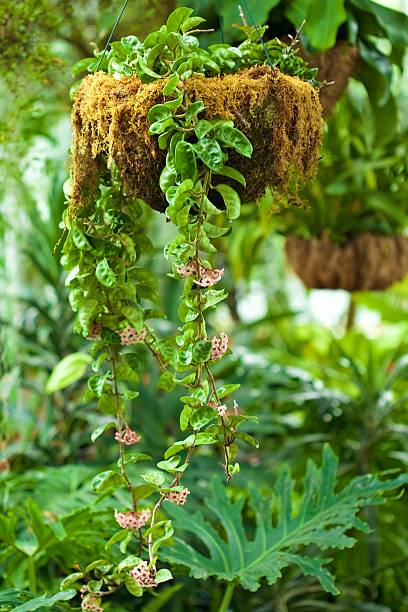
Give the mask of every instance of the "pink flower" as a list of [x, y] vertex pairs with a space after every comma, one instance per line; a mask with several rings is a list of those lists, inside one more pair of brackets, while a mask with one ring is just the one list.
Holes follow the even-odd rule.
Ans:
[[117, 512], [115, 509], [115, 518], [119, 525], [124, 529], [139, 529], [143, 527], [147, 522], [150, 516], [150, 510], [145, 510], [138, 512], [131, 511], [125, 512]]
[[120, 337], [121, 343], [123, 345], [132, 345], [142, 341], [146, 338], [147, 333], [146, 329], [142, 329], [142, 331], [138, 334], [134, 328], [130, 326], [128, 326], [122, 330], [116, 331]]
[[227, 406], [225, 404], [221, 404], [215, 401], [210, 400], [208, 403], [209, 406], [217, 410], [218, 411], [218, 415], [221, 417], [225, 416], [227, 410]]
[[219, 282], [222, 277], [224, 273], [224, 268], [220, 269], [214, 269], [200, 268], [200, 275], [199, 279], [193, 281], [198, 285], [202, 287], [209, 287], [214, 285]]
[[165, 494], [165, 499], [169, 501], [178, 505], [184, 505], [190, 492], [187, 488], [185, 488], [181, 491], [172, 491]]
[[117, 441], [126, 445], [131, 445], [137, 443], [141, 440], [141, 436], [127, 426], [126, 426], [124, 430], [115, 432], [115, 438]]
[[180, 276], [184, 278], [190, 277], [191, 276], [197, 272], [197, 266], [195, 261], [190, 261], [185, 265], [184, 265], [177, 267], [177, 271]]
[[228, 349], [228, 337], [226, 333], [222, 332], [220, 334], [220, 339], [214, 336], [211, 341], [212, 343], [212, 349], [210, 357], [211, 360], [217, 360], [221, 358], [225, 354]]
[[156, 571], [154, 567], [148, 568], [148, 565], [146, 561], [141, 561], [138, 565], [131, 570], [129, 574], [140, 586], [145, 587], [157, 587], [155, 580]]
[[198, 285], [202, 287], [209, 287], [214, 285], [219, 282], [222, 277], [224, 273], [224, 268], [220, 269], [214, 269], [206, 268], [202, 266], [197, 266], [197, 263], [194, 261], [189, 261], [186, 265], [180, 266], [176, 269], [179, 275], [184, 278], [190, 277], [195, 274], [198, 274], [198, 278], [194, 282]]

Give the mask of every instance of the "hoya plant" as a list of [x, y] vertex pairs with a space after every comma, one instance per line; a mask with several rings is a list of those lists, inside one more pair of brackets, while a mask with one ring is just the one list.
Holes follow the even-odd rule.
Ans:
[[[88, 380], [87, 400], [96, 402], [105, 419], [92, 435], [92, 441], [111, 434], [117, 443], [117, 463], [94, 477], [93, 489], [107, 503], [118, 502], [113, 514], [118, 528], [106, 544], [106, 551], [115, 550], [108, 562], [99, 558], [67, 578], [61, 586], [80, 589], [83, 609], [102, 610], [103, 602], [124, 587], [136, 597], [172, 578], [171, 571], [159, 561], [178, 562], [178, 557], [164, 552], [174, 538], [170, 507], [185, 505], [191, 492], [185, 485], [185, 474], [202, 446], [213, 448], [226, 484], [241, 470], [237, 458], [240, 443], [258, 446], [256, 441], [243, 427], [256, 418], [244, 414], [233, 395], [240, 386], [233, 382], [221, 384], [216, 375], [217, 364], [230, 350], [230, 340], [224, 329], [209, 330], [208, 315], [228, 296], [220, 286], [225, 269], [215, 267], [216, 239], [229, 234], [240, 215], [241, 204], [262, 194], [268, 186], [284, 194], [295, 193], [300, 184], [316, 172], [322, 131], [321, 107], [318, 97], [316, 76], [299, 57], [295, 48], [275, 40], [264, 45], [257, 30], [248, 29], [248, 38], [237, 48], [222, 43], [203, 50], [195, 36], [203, 20], [192, 15], [192, 9], [179, 8], [169, 16], [165, 25], [141, 41], [133, 35], [111, 44], [110, 50], [80, 64], [76, 70], [93, 72], [74, 87], [72, 175], [65, 188], [68, 205], [63, 217], [64, 241], [62, 262], [68, 273], [66, 282], [76, 317], [75, 331], [92, 342], [92, 374]], [[161, 373], [157, 383], [159, 391], [180, 393], [180, 439], [172, 442], [157, 465], [151, 467], [149, 454], [135, 450], [141, 442], [140, 427], [146, 407], [136, 403], [145, 351], [151, 354]], [[148, 264], [155, 247], [145, 228], [149, 206], [166, 214], [161, 217], [172, 225], [171, 237], [164, 250], [168, 274], [182, 282], [178, 312], [180, 323], [176, 336], [161, 337], [153, 320], [162, 317], [157, 307], [159, 281]], [[357, 524], [355, 519], [334, 518], [333, 536], [321, 548], [350, 544], [339, 533]], [[283, 551], [274, 570], [266, 574], [270, 581], [279, 577], [281, 568], [298, 559]], [[306, 558], [301, 569], [318, 577], [324, 574], [320, 563], [310, 565]], [[311, 541], [301, 532], [288, 547]], [[219, 575], [220, 579], [234, 581], [237, 576], [233, 570]], [[242, 584], [256, 587], [256, 580], [248, 573]], [[380, 493], [403, 482], [399, 480], [372, 492]], [[363, 506], [364, 497], [355, 497], [353, 509]], [[335, 592], [327, 579], [321, 580], [323, 587]], [[150, 467], [139, 469], [141, 461]]]

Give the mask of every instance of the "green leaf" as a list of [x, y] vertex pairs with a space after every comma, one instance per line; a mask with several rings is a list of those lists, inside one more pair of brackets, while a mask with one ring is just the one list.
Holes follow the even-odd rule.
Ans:
[[216, 410], [212, 407], [208, 406], [203, 406], [194, 410], [190, 418], [190, 423], [191, 427], [195, 430], [199, 430], [206, 425], [212, 420], [216, 418], [217, 414]]
[[65, 577], [61, 582], [60, 587], [63, 590], [67, 587], [77, 582], [83, 578], [84, 576], [83, 572], [74, 572]]
[[65, 357], [54, 367], [46, 384], [46, 393], [51, 394], [68, 386], [81, 378], [92, 361], [92, 357], [86, 353], [78, 352]]
[[378, 25], [384, 32], [386, 36], [383, 37], [388, 37], [393, 45], [404, 47], [408, 47], [408, 16], [402, 12], [388, 8], [370, 0], [349, 0], [350, 4], [354, 5], [358, 9], [372, 15], [375, 19]]
[[166, 24], [167, 32], [175, 32], [175, 33], [179, 32], [182, 26], [189, 18], [193, 12], [193, 9], [185, 7], [179, 7], [172, 12], [167, 19]]
[[333, 47], [336, 41], [337, 32], [340, 25], [346, 21], [347, 15], [344, 6], [344, 0], [332, 0], [328, 2], [325, 0], [311, 0], [309, 3], [304, 31], [310, 43], [315, 50], [320, 51]]
[[132, 554], [127, 556], [124, 560], [119, 563], [118, 568], [119, 572], [125, 571], [131, 569], [136, 566], [140, 563], [141, 559], [135, 555]]
[[[207, 548], [208, 556], [177, 536], [172, 545], [162, 552], [161, 558], [168, 562], [183, 565], [189, 569], [190, 575], [198, 579], [205, 579], [212, 575], [222, 580], [239, 582], [243, 588], [255, 592], [260, 586], [260, 581], [264, 576], [269, 584], [276, 583], [285, 567], [296, 565], [304, 574], [315, 577], [324, 589], [334, 595], [338, 593], [333, 577], [325, 567], [331, 561], [308, 554], [303, 556], [300, 551], [312, 545], [323, 550], [334, 548], [344, 549], [354, 546], [356, 540], [347, 534], [351, 528], [367, 532], [368, 526], [358, 515], [361, 508], [383, 502], [381, 495], [408, 482], [408, 474], [382, 482], [372, 475], [358, 476], [336, 494], [337, 459], [331, 449], [326, 445], [323, 451], [322, 465], [319, 469], [313, 461], [308, 462], [306, 475], [303, 481], [303, 495], [296, 498], [296, 513], [292, 509], [293, 492], [295, 484], [287, 466], [283, 468], [275, 487], [275, 496], [263, 497], [259, 489], [250, 483], [249, 488], [251, 504], [256, 520], [255, 534], [249, 539], [243, 525], [242, 509], [245, 499], [239, 498], [233, 502], [219, 479], [213, 478], [211, 494], [205, 497], [207, 513], [213, 521], [206, 520], [201, 512], [194, 513], [182, 507], [169, 506], [166, 510], [175, 523], [176, 530], [185, 530], [201, 540], [200, 549]], [[214, 519], [226, 535], [225, 539], [214, 525]], [[278, 518], [272, 521], [277, 512]]]
[[212, 444], [216, 443], [219, 439], [211, 433], [201, 432], [195, 435], [193, 434], [189, 436], [184, 440], [175, 442], [171, 447], [166, 450], [164, 457], [167, 459], [176, 454], [180, 451], [194, 446]]
[[164, 121], [170, 117], [172, 117], [172, 113], [170, 109], [164, 104], [158, 104], [149, 109], [147, 117], [150, 124], [152, 124], [156, 122], [160, 122]]
[[207, 213], [217, 215], [222, 213], [223, 211], [219, 209], [211, 202], [207, 196], [204, 196], [202, 200], [201, 207], [202, 210]]
[[180, 414], [180, 427], [181, 431], [185, 431], [187, 428], [189, 424], [189, 422], [193, 409], [190, 405], [186, 404]]
[[245, 432], [235, 432], [234, 437], [237, 439], [243, 440], [245, 442], [255, 447], [255, 448], [259, 448], [259, 444], [257, 440], [252, 436], [249, 434]]
[[165, 480], [165, 476], [160, 472], [156, 471], [152, 471], [146, 474], [141, 474], [141, 478], [147, 482], [148, 483], [153, 485], [157, 487], [161, 487], [164, 484]]
[[162, 372], [157, 382], [157, 383], [156, 387], [161, 390], [167, 391], [168, 392], [172, 391], [175, 387], [175, 382], [173, 374], [172, 375], [170, 371], [166, 371]]
[[[151, 460], [151, 456], [147, 454], [138, 452], [133, 452], [131, 453], [125, 453], [124, 456], [124, 463], [125, 465], [130, 464], [134, 464], [143, 461], [147, 461]], [[122, 461], [120, 457], [117, 462], [118, 467], [120, 467], [122, 463]]]
[[170, 580], [172, 580], [173, 576], [169, 570], [164, 568], [165, 569], [160, 569], [157, 573], [155, 577], [155, 582], [158, 584]]
[[217, 394], [220, 400], [231, 394], [240, 388], [241, 384], [227, 384], [222, 386], [217, 389]]
[[194, 118], [201, 112], [205, 109], [205, 106], [202, 100], [191, 103], [186, 110], [185, 116], [184, 123], [185, 121], [185, 126], [188, 127]]
[[166, 471], [172, 474], [176, 473], [178, 469], [176, 469], [179, 464], [181, 460], [181, 456], [175, 455], [174, 456], [167, 460], [158, 462], [157, 467], [162, 470]]
[[179, 76], [178, 74], [174, 74], [169, 77], [166, 84], [163, 89], [163, 94], [166, 96], [171, 95], [175, 90], [176, 89], [179, 82]]
[[92, 247], [85, 235], [81, 230], [77, 228], [73, 228], [71, 232], [72, 238], [75, 245], [79, 249], [83, 251], [88, 251], [92, 250]]
[[40, 608], [49, 608], [53, 607], [58, 602], [63, 601], [67, 601], [71, 599], [76, 596], [77, 592], [73, 589], [69, 589], [55, 594], [49, 597], [45, 595], [32, 599], [17, 607], [13, 608], [13, 612], [30, 612], [36, 610]]
[[91, 376], [88, 380], [88, 384], [87, 382], [89, 388], [98, 398], [102, 396], [106, 382], [110, 374], [109, 371], [102, 375], [97, 375]]
[[194, 363], [203, 363], [209, 360], [212, 348], [212, 343], [208, 341], [200, 340], [194, 344], [192, 352], [192, 359]]
[[142, 597], [143, 595], [143, 587], [132, 578], [131, 576], [127, 575], [125, 579], [125, 586], [128, 592], [132, 595], [136, 597]]
[[184, 21], [180, 29], [183, 33], [186, 32], [196, 29], [200, 24], [206, 21], [206, 20], [200, 17], [196, 16], [194, 17], [190, 17]]
[[234, 168], [227, 166], [223, 166], [219, 171], [215, 173], [224, 176], [226, 176], [234, 180], [235, 180], [245, 187], [246, 185], [246, 180], [245, 178], [239, 171]]
[[220, 193], [223, 198], [226, 207], [227, 217], [230, 219], [235, 219], [239, 218], [240, 214], [241, 203], [239, 195], [233, 188], [228, 185], [224, 184], [219, 184], [213, 188]]
[[77, 301], [78, 305], [78, 318], [84, 334], [90, 333], [89, 332], [91, 321], [95, 315], [99, 311], [100, 305], [97, 299], [90, 298], [85, 298]]
[[196, 157], [193, 145], [183, 140], [177, 143], [175, 150], [174, 163], [176, 172], [180, 175], [181, 180], [190, 179], [195, 180], [197, 173], [197, 168]]
[[106, 258], [105, 258], [99, 262], [96, 267], [95, 272], [97, 278], [99, 282], [103, 285], [107, 287], [113, 287], [116, 282], [116, 277], [114, 273], [107, 262]]
[[118, 474], [112, 470], [107, 470], [96, 475], [93, 479], [91, 484], [92, 488], [95, 492], [99, 494], [104, 492], [114, 486], [119, 485], [123, 482], [123, 478]]
[[91, 435], [91, 441], [93, 442], [99, 437], [106, 431], [116, 427], [116, 423], [114, 421], [110, 421], [101, 425], [94, 430]]
[[224, 126], [216, 130], [215, 134], [217, 139], [221, 141], [229, 147], [233, 148], [240, 154], [246, 157], [250, 158], [252, 154], [253, 150], [252, 144], [249, 140], [241, 131], [234, 127]]
[[223, 166], [227, 156], [223, 152], [218, 141], [215, 139], [202, 138], [194, 146], [195, 151], [197, 155], [211, 171], [218, 171]]

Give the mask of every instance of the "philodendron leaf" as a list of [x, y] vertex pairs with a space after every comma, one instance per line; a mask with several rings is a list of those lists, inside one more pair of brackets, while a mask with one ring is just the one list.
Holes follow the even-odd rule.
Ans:
[[[335, 492], [338, 460], [327, 444], [323, 451], [323, 460], [320, 468], [312, 461], [308, 462], [307, 471], [303, 483], [303, 495], [297, 504], [298, 510], [295, 514], [291, 505], [295, 483], [286, 465], [282, 471], [275, 488], [275, 495], [264, 498], [254, 485], [249, 485], [252, 506], [256, 519], [255, 535], [249, 540], [243, 525], [242, 510], [243, 498], [231, 503], [224, 486], [218, 478], [213, 479], [211, 492], [205, 501], [210, 516], [225, 531], [226, 539], [221, 536], [219, 530], [200, 512], [192, 513], [182, 507], [171, 505], [165, 510], [174, 521], [175, 530], [184, 530], [194, 534], [208, 550], [208, 557], [186, 542], [176, 537], [172, 545], [161, 553], [161, 558], [168, 562], [187, 566], [194, 578], [201, 579], [213, 576], [226, 581], [238, 581], [246, 590], [255, 591], [260, 587], [260, 580], [265, 577], [269, 584], [274, 584], [281, 576], [282, 569], [294, 564], [306, 575], [315, 577], [324, 589], [334, 595], [339, 593], [334, 583], [334, 578], [324, 566], [331, 560], [301, 553], [302, 548], [312, 544], [322, 550], [351, 548], [357, 541], [346, 533], [352, 528], [367, 532], [369, 526], [357, 515], [362, 507], [385, 502], [381, 495], [408, 482], [408, 474], [382, 481], [371, 475], [356, 477], [339, 492]], [[271, 522], [276, 511], [278, 515], [276, 523]]]
[[85, 372], [88, 366], [92, 361], [92, 357], [86, 353], [78, 352], [65, 357], [56, 365], [51, 373], [46, 386], [46, 391], [48, 394], [53, 393], [66, 387], [80, 379]]

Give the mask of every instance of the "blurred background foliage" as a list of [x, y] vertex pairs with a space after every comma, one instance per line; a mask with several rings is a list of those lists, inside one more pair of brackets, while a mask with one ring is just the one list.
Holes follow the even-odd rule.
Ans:
[[[225, 266], [229, 298], [211, 323], [226, 330], [233, 340], [233, 353], [219, 367], [218, 378], [241, 382], [238, 401], [247, 413], [260, 415], [259, 425], [249, 424], [247, 431], [260, 439], [260, 449], [248, 451], [240, 458], [242, 470], [229, 489], [231, 497], [247, 496], [246, 483], [251, 481], [268, 494], [282, 462], [288, 462], [296, 478], [303, 474], [306, 458], [319, 458], [324, 441], [330, 443], [340, 458], [341, 478], [383, 470], [406, 470], [408, 462], [408, 365], [407, 350], [408, 280], [381, 293], [348, 295], [344, 292], [306, 291], [284, 262], [282, 234], [293, 232], [305, 236], [327, 233], [336, 240], [367, 230], [388, 234], [406, 233], [408, 211], [406, 50], [408, 43], [408, 3], [365, 0], [246, 0], [256, 22], [270, 26], [264, 37], [293, 35], [305, 19], [300, 39], [301, 53], [321, 69], [321, 79], [337, 83], [322, 90], [328, 122], [318, 178], [300, 194], [301, 207], [275, 200], [271, 194], [246, 207], [229, 240], [219, 239], [219, 267]], [[0, 473], [0, 574], [3, 588], [0, 609], [20, 593], [53, 593], [80, 558], [82, 565], [104, 555], [104, 540], [115, 531], [108, 502], [97, 503], [89, 484], [93, 476], [115, 459], [113, 442], [90, 446], [90, 432], [103, 421], [92, 402], [85, 403], [83, 381], [47, 395], [44, 387], [53, 368], [65, 355], [87, 350], [86, 341], [72, 334], [73, 318], [59, 260], [59, 224], [64, 204], [62, 186], [68, 171], [71, 64], [103, 47], [120, 7], [114, 1], [25, 0], [13, 3], [0, 0], [0, 294], [0, 400], [1, 408]], [[275, 587], [264, 586], [255, 594], [236, 590], [231, 610], [308, 610], [383, 612], [408, 610], [408, 555], [407, 504], [402, 499], [368, 510], [366, 518], [376, 532], [362, 536], [355, 549], [336, 554], [334, 563], [341, 595], [336, 598], [321, 592], [315, 582], [290, 570]], [[179, 397], [156, 391], [158, 372], [153, 362], [146, 356], [140, 397], [133, 417], [143, 435], [143, 448], [157, 459], [169, 441], [178, 435]], [[218, 610], [223, 584], [194, 581], [180, 568], [173, 585], [140, 600], [124, 597], [111, 610]], [[161, 274], [161, 307], [167, 318], [159, 323], [159, 332], [168, 333], [177, 326], [178, 287], [164, 274], [161, 252], [169, 233], [159, 214], [151, 211], [146, 219], [157, 253], [145, 264]], [[240, 32], [232, 26], [240, 21], [237, 1], [186, 1], [215, 31], [204, 35], [207, 43], [240, 41]], [[142, 36], [162, 23], [177, 3], [172, 0], [130, 1], [116, 36], [132, 33]], [[197, 492], [190, 504], [198, 506], [207, 489], [215, 458], [201, 454], [186, 481]], [[68, 609], [68, 604], [58, 603], [52, 609]], [[331, 87], [338, 88], [335, 107]]]

